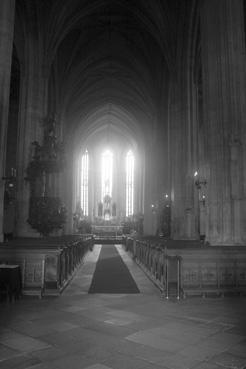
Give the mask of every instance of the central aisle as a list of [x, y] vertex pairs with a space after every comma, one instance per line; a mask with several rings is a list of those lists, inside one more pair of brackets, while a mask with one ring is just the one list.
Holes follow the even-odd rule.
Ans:
[[117, 249], [114, 245], [103, 245], [96, 266], [91, 285], [89, 289], [88, 293], [99, 293], [120, 294], [124, 293], [129, 294], [131, 293], [135, 294], [140, 292], [133, 278], [124, 262], [121, 257]]
[[84, 261], [63, 293], [56, 298], [23, 298], [13, 303], [0, 303], [0, 369], [14, 368], [45, 369], [182, 369], [207, 369], [246, 368], [245, 344], [246, 340], [246, 297], [234, 298], [191, 298], [177, 301], [161, 299], [160, 292], [132, 259], [130, 254], [125, 251], [123, 245], [116, 245], [117, 250], [138, 285], [140, 293], [132, 294], [87, 294], [101, 249], [103, 253], [111, 250], [96, 244], [92, 251], [88, 252]]

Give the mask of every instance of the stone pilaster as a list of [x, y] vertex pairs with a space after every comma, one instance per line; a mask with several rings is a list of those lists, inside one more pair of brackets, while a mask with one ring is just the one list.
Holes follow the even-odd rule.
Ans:
[[15, 0], [1, 0], [0, 3], [0, 159], [1, 157], [0, 166], [0, 243], [3, 239], [3, 230], [2, 232], [3, 219], [4, 188], [5, 184], [2, 178], [4, 175], [5, 165], [5, 161], [7, 138], [8, 117], [9, 103], [10, 76], [11, 72], [11, 64], [13, 41], [14, 22], [15, 6]]
[[203, 73], [204, 103], [204, 120], [207, 125], [208, 139], [208, 149], [210, 172], [210, 176], [208, 184], [208, 220], [207, 241], [213, 245], [220, 244], [245, 244], [246, 239], [245, 222], [245, 123], [246, 110], [245, 101], [246, 96], [245, 73], [245, 43], [243, 13], [243, 1], [223, 0], [207, 0], [202, 3], [201, 16], [201, 38]]

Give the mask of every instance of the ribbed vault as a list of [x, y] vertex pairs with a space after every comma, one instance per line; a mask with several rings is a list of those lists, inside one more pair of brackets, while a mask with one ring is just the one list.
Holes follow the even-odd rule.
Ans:
[[118, 142], [124, 142], [136, 152], [142, 149], [144, 137], [134, 116], [132, 116], [126, 111], [124, 109], [112, 104], [108, 104], [99, 108], [83, 119], [78, 126], [79, 126], [74, 142], [75, 147], [80, 148], [82, 147], [86, 148], [98, 144], [99, 141], [106, 146], [114, 145]]
[[56, 88], [56, 102], [58, 110], [62, 107], [63, 114], [69, 122], [68, 131], [75, 131], [76, 124], [81, 124], [83, 117], [91, 113], [99, 107], [109, 103], [120, 106], [134, 116], [139, 123], [143, 124], [142, 116], [146, 116], [144, 120], [148, 123], [152, 121], [156, 114], [163, 84], [169, 85], [165, 73], [160, 76], [158, 71], [168, 69], [160, 47], [157, 42], [149, 32], [144, 31], [142, 26], [137, 23], [138, 19], [133, 18], [133, 14], [126, 13], [117, 13], [115, 9], [106, 9], [102, 14], [98, 9], [93, 16], [88, 16], [81, 28], [77, 28], [69, 33], [62, 41], [57, 51], [52, 70], [54, 74], [53, 84]]
[[[185, 12], [192, 4], [175, 0], [159, 0], [151, 1], [137, 0], [133, 1], [125, 0], [70, 0], [69, 4], [64, 0], [16, 0], [16, 22], [17, 26], [15, 40], [20, 58], [24, 66], [29, 60], [29, 52], [39, 55], [40, 65], [48, 76], [49, 82], [48, 110], [52, 113], [56, 112], [62, 121], [64, 134], [71, 136], [72, 131], [76, 136], [85, 119], [108, 104], [112, 104], [134, 116], [142, 131], [149, 137], [149, 130], [153, 128], [167, 98], [170, 74], [175, 70], [177, 47], [178, 31]], [[38, 49], [31, 52], [33, 46]], [[17, 46], [22, 43], [22, 49]], [[23, 49], [23, 40], [26, 44]]]
[[[28, 123], [33, 132], [31, 140], [42, 141], [42, 129], [40, 121], [48, 115], [57, 117], [57, 122], [61, 124], [57, 130], [58, 137], [65, 142], [67, 157], [66, 178], [62, 186], [67, 188], [66, 203], [72, 215], [79, 193], [79, 160], [83, 148], [91, 149], [91, 155], [108, 144], [117, 155], [124, 157], [125, 151], [131, 148], [138, 161], [136, 210], [143, 212], [146, 205], [146, 213], [151, 217], [149, 203], [153, 204], [161, 187], [168, 187], [167, 178], [163, 173], [168, 173], [168, 140], [170, 136], [170, 119], [168, 112], [172, 87], [176, 80], [178, 62], [177, 58], [182, 52], [187, 33], [188, 12], [194, 1], [168, 0], [147, 1], [143, 0], [49, 0], [16, 0], [16, 20], [15, 41], [22, 68], [29, 86], [31, 107], [35, 115], [28, 114]], [[117, 202], [123, 201], [120, 194], [124, 192], [122, 186], [123, 181], [119, 181]], [[38, 96], [33, 92], [38, 84]], [[152, 224], [146, 215], [146, 224]], [[123, 163], [118, 162], [118, 168]], [[180, 32], [182, 37], [179, 44]], [[27, 120], [23, 117], [24, 125]]]

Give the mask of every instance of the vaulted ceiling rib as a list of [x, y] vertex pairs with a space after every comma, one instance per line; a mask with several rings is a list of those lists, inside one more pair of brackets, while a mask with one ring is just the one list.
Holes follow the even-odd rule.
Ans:
[[55, 106], [69, 116], [78, 119], [77, 124], [81, 124], [80, 118], [109, 102], [117, 104], [137, 116], [153, 117], [158, 115], [157, 110], [163, 96], [163, 89], [168, 88], [168, 76], [175, 64], [176, 42], [181, 3], [179, 0], [157, 0], [153, 1], [137, 0], [72, 0], [68, 1], [61, 0], [16, 0], [19, 14], [23, 6], [23, 15], [28, 14], [27, 23], [24, 27], [30, 31], [35, 27], [35, 31], [31, 37], [36, 37], [42, 56], [44, 65], [51, 66], [50, 83], [50, 93], [56, 94], [49, 100], [56, 101]]

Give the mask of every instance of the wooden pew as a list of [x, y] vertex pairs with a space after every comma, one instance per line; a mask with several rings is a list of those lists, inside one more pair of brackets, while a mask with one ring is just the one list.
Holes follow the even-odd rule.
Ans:
[[35, 295], [41, 298], [43, 295], [57, 295], [61, 293], [72, 277], [76, 269], [80, 264], [85, 255], [92, 246], [94, 237], [86, 235], [80, 236], [75, 236], [57, 237], [45, 239], [17, 239], [12, 242], [0, 245], [0, 262], [19, 265], [21, 270], [22, 290], [22, 295]]

